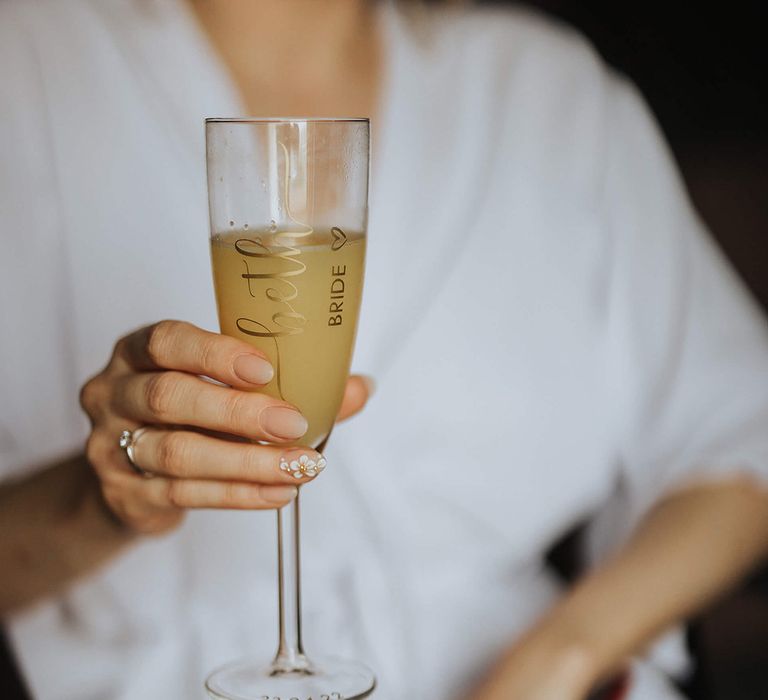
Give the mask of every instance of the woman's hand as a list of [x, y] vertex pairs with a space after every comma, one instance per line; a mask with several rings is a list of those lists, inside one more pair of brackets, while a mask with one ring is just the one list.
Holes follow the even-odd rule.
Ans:
[[[252, 391], [270, 381], [274, 371], [262, 353], [242, 341], [202, 330], [185, 322], [164, 321], [136, 331], [118, 341], [107, 367], [83, 386], [80, 401], [93, 426], [85, 452], [99, 479], [105, 502], [121, 521], [140, 533], [162, 533], [179, 524], [186, 508], [268, 509], [282, 507], [296, 496], [296, 484], [305, 483], [311, 477], [296, 478], [279, 467], [283, 460], [290, 462], [304, 454], [315, 460], [321, 455], [308, 448], [279, 446], [302, 437], [308, 425], [297, 409], [286, 402]], [[339, 418], [348, 417], [362, 408], [369, 394], [365, 380], [354, 376], [348, 383]], [[122, 431], [146, 426], [134, 448], [135, 465], [155, 475], [148, 479], [133, 471], [117, 441]], [[223, 386], [201, 379], [200, 374], [228, 385]], [[268, 440], [272, 445], [251, 444], [249, 440]]]

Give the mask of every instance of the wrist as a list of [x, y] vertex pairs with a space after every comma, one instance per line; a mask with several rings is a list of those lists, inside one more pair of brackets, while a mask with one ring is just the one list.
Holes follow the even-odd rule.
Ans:
[[615, 645], [607, 624], [594, 615], [587, 618], [569, 609], [571, 602], [567, 599], [545, 620], [533, 632], [533, 643], [554, 660], [561, 673], [569, 678], [572, 687], [578, 687], [585, 697], [597, 688], [614, 679], [627, 667], [628, 661], [627, 655]]
[[541, 651], [551, 662], [554, 673], [562, 679], [563, 687], [567, 687], [575, 691], [577, 697], [584, 697], [593, 690], [600, 677], [597, 663], [589, 646], [576, 639], [559, 638], [554, 636], [541, 642]]

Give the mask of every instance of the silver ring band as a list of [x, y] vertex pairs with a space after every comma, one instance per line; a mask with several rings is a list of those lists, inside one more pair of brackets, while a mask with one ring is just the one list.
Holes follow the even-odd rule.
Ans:
[[127, 430], [122, 431], [119, 440], [119, 447], [125, 452], [129, 464], [132, 470], [145, 478], [151, 478], [155, 476], [152, 472], [143, 469], [136, 464], [135, 459], [135, 448], [139, 439], [146, 429], [145, 427], [141, 427], [133, 431]]

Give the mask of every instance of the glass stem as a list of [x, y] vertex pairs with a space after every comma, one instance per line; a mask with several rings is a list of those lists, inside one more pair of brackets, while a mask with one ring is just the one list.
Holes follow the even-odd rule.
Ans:
[[272, 674], [296, 672], [311, 673], [313, 667], [303, 652], [301, 624], [300, 541], [300, 519], [299, 494], [292, 502], [277, 511], [278, 577], [279, 641], [277, 653], [272, 664]]

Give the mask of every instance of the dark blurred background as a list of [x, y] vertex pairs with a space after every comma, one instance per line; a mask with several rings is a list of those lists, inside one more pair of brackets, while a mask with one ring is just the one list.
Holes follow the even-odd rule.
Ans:
[[[702, 3], [604, 2], [595, 0], [535, 0], [526, 3], [574, 25], [589, 37], [606, 60], [638, 83], [658, 118], [681, 167], [693, 201], [721, 245], [764, 307], [768, 309], [768, 51], [765, 37], [767, 13], [761, 2]], [[697, 672], [684, 689], [693, 700], [768, 700], [768, 570], [764, 570], [690, 624], [690, 639], [697, 662]], [[579, 565], [579, 536], [577, 531], [554, 549], [550, 560], [567, 578], [578, 574]], [[0, 637], [0, 699], [24, 697], [9, 655], [3, 655]], [[508, 4], [500, 0], [488, 4]]]
[[[681, 168], [694, 203], [722, 247], [762, 304], [768, 310], [768, 44], [766, 37], [768, 13], [763, 2], [702, 3], [604, 2], [596, 0], [534, 0], [526, 3], [581, 29], [591, 40], [605, 59], [638, 84], [659, 120]], [[697, 662], [697, 672], [684, 689], [693, 700], [768, 700], [768, 569], [758, 572], [740, 590], [723, 599], [690, 625], [689, 637]], [[579, 566], [579, 532], [561, 542], [552, 555], [553, 564], [568, 577], [577, 574]]]

